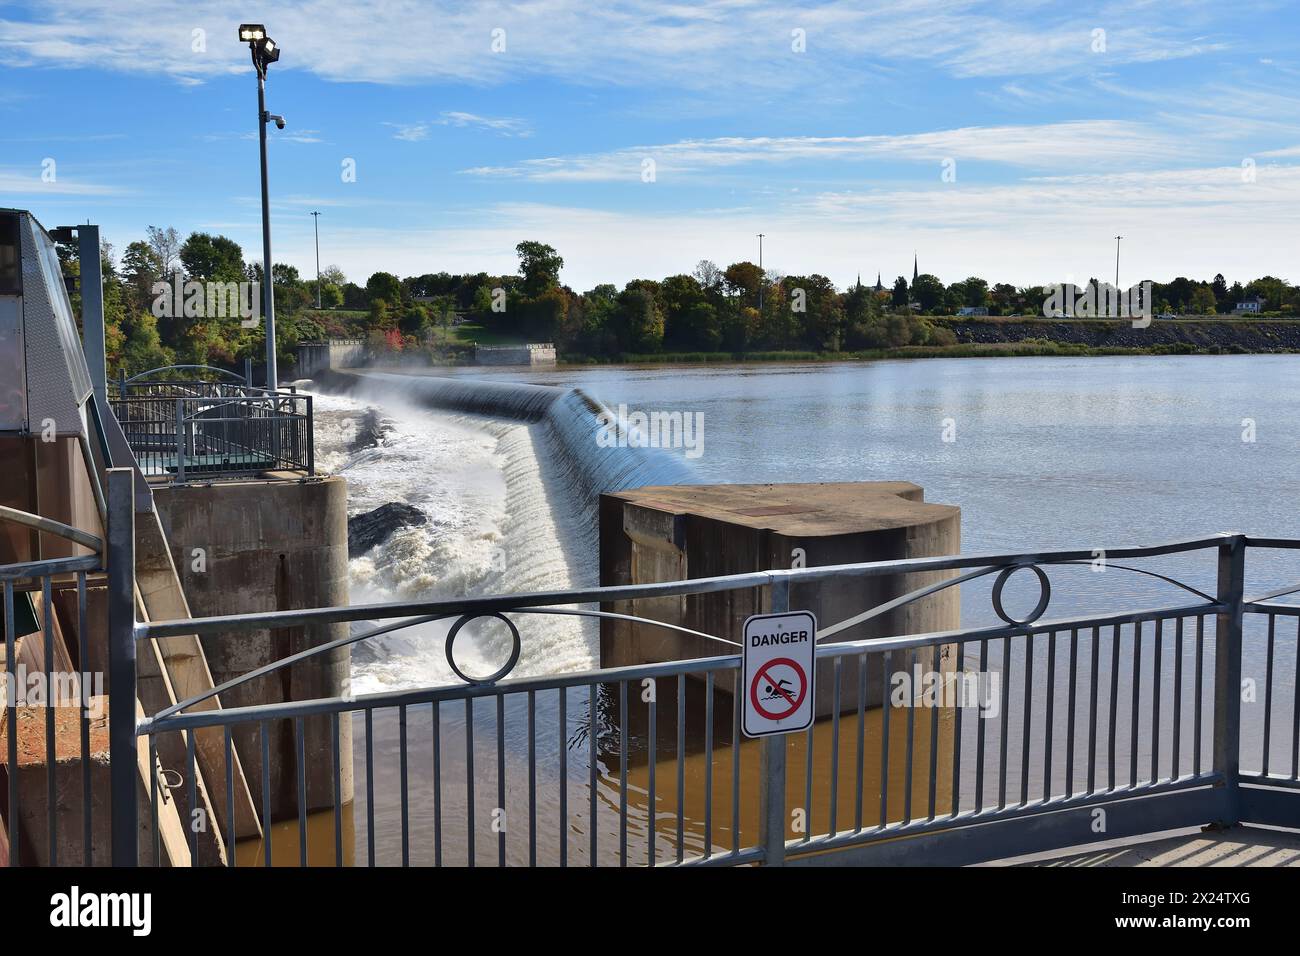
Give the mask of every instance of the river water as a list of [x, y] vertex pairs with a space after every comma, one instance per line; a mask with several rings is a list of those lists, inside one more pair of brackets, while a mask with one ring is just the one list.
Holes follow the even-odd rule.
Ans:
[[[614, 408], [701, 415], [703, 440], [698, 453], [667, 449], [673, 480], [734, 483], [905, 480], [924, 486], [927, 500], [962, 506], [962, 551], [1025, 551], [1058, 547], [1102, 549], [1232, 532], [1298, 537], [1300, 373], [1292, 356], [1189, 356], [1185, 357], [948, 359], [829, 364], [430, 370], [439, 377], [577, 387]], [[401, 530], [385, 545], [351, 561], [353, 602], [588, 586], [597, 583], [592, 500], [544, 425], [428, 409], [418, 399], [418, 374], [369, 373], [360, 391], [317, 397], [317, 455], [322, 469], [348, 478], [352, 513], [400, 499], [426, 512], [428, 525]], [[354, 653], [355, 693], [449, 682], [439, 624], [359, 646]], [[1166, 584], [1133, 574], [1093, 574], [1085, 567], [1054, 572], [1050, 618], [1190, 601]], [[587, 694], [571, 693], [566, 698], [568, 740], [540, 731], [534, 756], [540, 773], [557, 774], [561, 749], [566, 752], [570, 821], [550, 828], [574, 841], [570, 862], [582, 862], [588, 846], [588, 805]], [[517, 676], [596, 667], [597, 633], [589, 621], [549, 618], [529, 621]], [[1248, 561], [1248, 591], [1263, 591], [1300, 578], [1300, 563], [1289, 553], [1252, 553]], [[1215, 577], [1213, 557], [1198, 554], [1142, 563], [1212, 593]], [[597, 788], [602, 860], [615, 842], [617, 771], [600, 762]], [[485, 704], [475, 718], [477, 740], [487, 741], [479, 807], [495, 805], [495, 717]], [[503, 657], [505, 636], [489, 628], [464, 644], [467, 664], [487, 672]], [[463, 759], [464, 707], [443, 708], [444, 776]], [[394, 722], [375, 717], [376, 779], [391, 784], [396, 752]], [[360, 415], [372, 406], [387, 418], [388, 433], [375, 449], [348, 449]], [[987, 584], [962, 587], [963, 626], [994, 623]], [[394, 860], [395, 803], [375, 797], [379, 862]], [[1293, 641], [1278, 646], [1276, 691], [1289, 700], [1295, 663]], [[433, 825], [413, 794], [411, 832], [429, 855]], [[527, 747], [507, 744], [508, 775], [518, 781]], [[539, 700], [538, 726], [555, 728], [557, 699]], [[1008, 606], [1031, 605], [1037, 590], [1011, 586]], [[496, 860], [495, 841], [479, 841], [480, 861]], [[702, 843], [694, 814], [685, 840], [693, 850]], [[1246, 674], [1262, 670], [1258, 648], [1247, 653]], [[526, 844], [515, 838], [507, 858], [527, 860]], [[504, 715], [516, 734], [525, 716], [517, 707]], [[443, 796], [444, 814], [463, 812], [452, 792]], [[542, 798], [542, 819], [555, 818], [554, 795]], [[411, 721], [431, 733], [427, 707]], [[466, 852], [448, 831], [448, 855]], [[365, 733], [357, 722], [357, 754], [361, 760]], [[354, 813], [364, 829], [364, 792]], [[742, 779], [753, 772], [746, 750]]]

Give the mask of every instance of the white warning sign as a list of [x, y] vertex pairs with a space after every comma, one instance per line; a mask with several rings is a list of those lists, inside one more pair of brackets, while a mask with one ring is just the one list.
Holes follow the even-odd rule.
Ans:
[[809, 611], [792, 611], [783, 613], [750, 616], [744, 624], [742, 682], [744, 701], [742, 728], [746, 736], [757, 737], [806, 730], [814, 720], [814, 689], [816, 634], [816, 618]]

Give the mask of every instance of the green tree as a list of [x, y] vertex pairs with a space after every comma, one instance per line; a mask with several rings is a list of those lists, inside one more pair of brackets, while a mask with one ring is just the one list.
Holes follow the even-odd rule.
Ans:
[[520, 261], [519, 271], [523, 279], [523, 290], [526, 297], [534, 298], [559, 285], [559, 274], [564, 262], [562, 258], [552, 246], [534, 241], [524, 241], [517, 244], [516, 251]]
[[982, 308], [988, 306], [990, 301], [989, 290], [989, 283], [984, 279], [972, 276], [966, 279], [964, 283], [965, 299], [963, 305], [970, 307]]
[[934, 312], [944, 301], [946, 290], [942, 282], [935, 276], [931, 274], [920, 274], [914, 282], [911, 291], [912, 298], [924, 312]]
[[153, 300], [153, 285], [163, 278], [162, 265], [156, 253], [147, 242], [137, 240], [128, 245], [122, 259], [122, 272], [129, 291], [130, 305], [134, 310], [147, 309]]
[[399, 305], [402, 301], [402, 286], [400, 280], [393, 274], [381, 271], [371, 275], [367, 282], [365, 287], [368, 299], [372, 304], [375, 299], [382, 299], [386, 305]]
[[640, 353], [658, 352], [662, 347], [664, 332], [664, 318], [657, 296], [657, 283], [647, 280], [632, 280], [619, 295], [619, 324], [621, 331], [619, 340], [623, 350]]
[[723, 287], [727, 295], [738, 297], [742, 305], [757, 305], [758, 292], [763, 280], [762, 270], [753, 262], [743, 261], [729, 265], [723, 273]]
[[910, 300], [910, 290], [907, 281], [904, 276], [899, 276], [893, 285], [890, 304], [895, 309], [906, 309]]
[[245, 278], [243, 254], [239, 245], [228, 237], [195, 231], [186, 239], [179, 252], [180, 260], [188, 277], [199, 280], [225, 282], [239, 282]]
[[1191, 307], [1193, 313], [1199, 315], [1214, 315], [1217, 310], [1217, 301], [1211, 286], [1203, 285], [1196, 289], [1192, 296]]

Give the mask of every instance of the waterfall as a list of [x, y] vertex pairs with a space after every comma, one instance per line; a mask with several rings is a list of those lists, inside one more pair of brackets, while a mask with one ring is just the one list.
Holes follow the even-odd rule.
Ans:
[[[385, 389], [424, 407], [543, 425], [555, 475], [576, 494], [593, 518], [599, 494], [643, 486], [683, 484], [695, 482], [694, 471], [678, 450], [643, 446], [635, 432], [628, 433], [608, 407], [579, 388], [375, 372], [323, 372], [318, 380], [328, 388], [360, 392], [375, 400], [381, 400]], [[605, 428], [606, 441], [597, 440]]]

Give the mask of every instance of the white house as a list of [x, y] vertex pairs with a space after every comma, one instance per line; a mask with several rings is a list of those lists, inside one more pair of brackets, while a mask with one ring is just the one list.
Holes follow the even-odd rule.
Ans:
[[1233, 310], [1234, 314], [1247, 314], [1258, 313], [1262, 311], [1267, 300], [1259, 295], [1241, 302], [1238, 302]]

